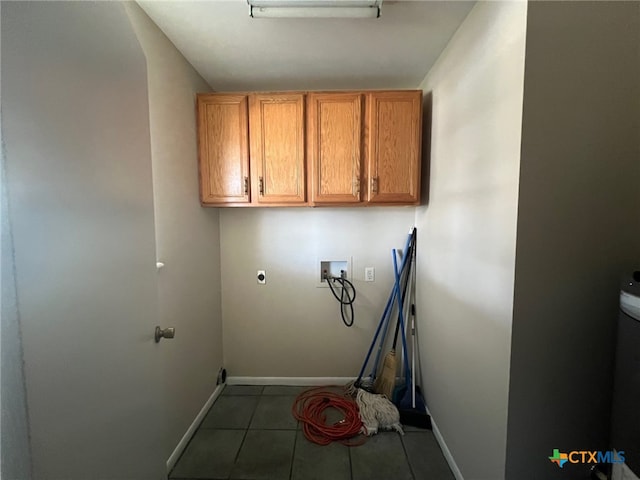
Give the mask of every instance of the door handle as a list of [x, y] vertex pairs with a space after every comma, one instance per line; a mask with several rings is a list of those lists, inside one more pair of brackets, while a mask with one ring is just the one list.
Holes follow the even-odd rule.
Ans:
[[170, 339], [174, 338], [175, 334], [175, 328], [173, 327], [168, 327], [164, 329], [161, 329], [160, 326], [156, 326], [155, 331], [155, 343], [159, 343], [162, 338]]

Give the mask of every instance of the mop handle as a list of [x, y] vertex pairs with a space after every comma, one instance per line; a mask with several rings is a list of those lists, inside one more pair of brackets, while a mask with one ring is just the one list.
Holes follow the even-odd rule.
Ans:
[[412, 408], [415, 409], [416, 407], [416, 401], [415, 366], [415, 349], [416, 345], [415, 328], [415, 305], [411, 303], [411, 321], [412, 343], [412, 389]]
[[[415, 379], [416, 375], [416, 370], [415, 366], [416, 358], [416, 323], [415, 319], [416, 309], [415, 305], [416, 301], [416, 273], [417, 267], [416, 254], [417, 250], [415, 247], [412, 252], [412, 263], [414, 266], [412, 273], [412, 285], [411, 298], [412, 298], [410, 314], [411, 314], [412, 338], [412, 408], [416, 409], [416, 383]], [[417, 234], [414, 229], [414, 234], [413, 241], [416, 242], [416, 236]]]

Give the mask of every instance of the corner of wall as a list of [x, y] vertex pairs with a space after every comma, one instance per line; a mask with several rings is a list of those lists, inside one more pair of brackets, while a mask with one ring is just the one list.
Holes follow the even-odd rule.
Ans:
[[613, 356], [618, 310], [620, 277], [640, 259], [638, 211], [640, 207], [640, 143], [640, 65], [638, 56], [640, 41], [640, 4], [636, 2], [529, 2], [528, 7], [520, 185], [509, 401], [507, 459], [506, 473], [508, 479], [559, 478], [586, 478], [590, 464], [568, 464], [561, 470], [547, 459], [554, 449], [608, 450]]
[[147, 59], [154, 209], [157, 257], [165, 266], [158, 273], [159, 305], [160, 323], [174, 326], [182, 342], [163, 352], [163, 371], [168, 380], [169, 442], [167, 446], [167, 457], [172, 452], [216, 387], [216, 376], [223, 363], [222, 339], [220, 249], [220, 222], [218, 209], [204, 209], [198, 201], [197, 138], [195, 114], [195, 93], [211, 90], [207, 83], [138, 4], [126, 2], [126, 10]]
[[420, 85], [425, 94], [425, 122], [430, 143], [423, 160], [428, 163], [428, 201], [416, 209], [415, 220], [418, 231], [418, 319], [421, 378], [429, 409], [441, 435], [443, 448], [449, 451], [452, 470], [470, 479], [492, 480], [504, 477], [505, 467], [508, 399], [520, 150], [526, 21], [526, 2], [477, 2]]
[[0, 106], [0, 177], [1, 193], [0, 228], [1, 234], [0, 273], [1, 317], [0, 339], [1, 371], [0, 402], [2, 406], [0, 422], [2, 426], [0, 444], [1, 448], [0, 455], [2, 462], [0, 475], [10, 478], [17, 478], [28, 480], [32, 479], [31, 450], [27, 404], [27, 394], [24, 375], [22, 340], [15, 274], [15, 255], [10, 216], [9, 196], [6, 171], [7, 167], [2, 131], [2, 110]]

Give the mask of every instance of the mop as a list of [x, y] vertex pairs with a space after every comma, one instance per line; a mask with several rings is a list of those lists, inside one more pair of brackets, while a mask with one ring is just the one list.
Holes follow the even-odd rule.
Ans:
[[361, 389], [357, 389], [356, 400], [362, 425], [361, 433], [367, 436], [371, 436], [378, 433], [379, 430], [392, 430], [396, 431], [402, 435], [404, 434], [400, 420], [400, 415], [398, 410], [394, 404], [387, 398], [383, 395], [373, 394]]

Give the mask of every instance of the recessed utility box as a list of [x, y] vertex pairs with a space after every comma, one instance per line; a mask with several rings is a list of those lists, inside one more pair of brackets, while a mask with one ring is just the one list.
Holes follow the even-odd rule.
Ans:
[[326, 279], [327, 276], [332, 277], [336, 277], [351, 278], [350, 267], [350, 260], [324, 260], [320, 262], [319, 280], [320, 286], [327, 286]]

